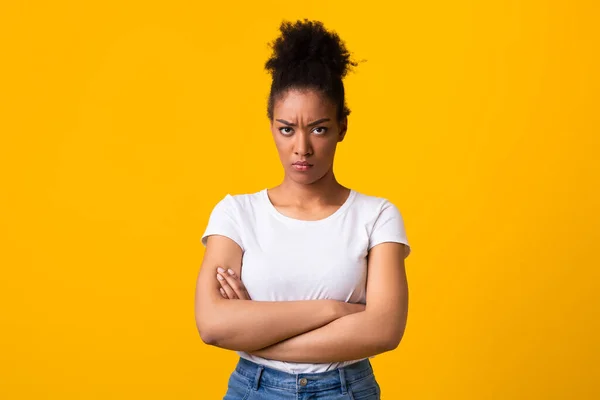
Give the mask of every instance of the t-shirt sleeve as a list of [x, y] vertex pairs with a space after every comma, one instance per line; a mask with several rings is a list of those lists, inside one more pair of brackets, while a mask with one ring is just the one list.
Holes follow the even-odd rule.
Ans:
[[234, 200], [232, 196], [228, 194], [220, 201], [215, 206], [212, 211], [206, 228], [201, 240], [202, 244], [206, 247], [208, 236], [219, 235], [228, 237], [235, 242], [244, 250], [243, 243], [241, 237], [241, 229], [239, 219], [236, 217], [237, 213], [234, 204]]
[[381, 243], [388, 242], [393, 242], [405, 244], [405, 259], [410, 254], [411, 250], [407, 237], [403, 218], [399, 210], [394, 204], [387, 200], [385, 200], [375, 221], [369, 239], [369, 250], [373, 247]]

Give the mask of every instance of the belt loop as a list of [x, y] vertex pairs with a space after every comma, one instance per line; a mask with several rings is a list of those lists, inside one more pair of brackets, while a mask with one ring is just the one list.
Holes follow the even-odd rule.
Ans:
[[253, 390], [257, 391], [259, 387], [259, 384], [262, 373], [264, 369], [264, 366], [260, 365], [259, 365], [257, 369], [257, 370], [253, 386]]
[[345, 371], [344, 367], [338, 369], [340, 377], [341, 390], [341, 394], [344, 395], [347, 393], [347, 387], [346, 380]]

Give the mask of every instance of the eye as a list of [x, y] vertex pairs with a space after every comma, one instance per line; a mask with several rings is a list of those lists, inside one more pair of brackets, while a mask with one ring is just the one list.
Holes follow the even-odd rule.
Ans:
[[326, 133], [328, 129], [327, 127], [318, 127], [314, 129], [316, 130], [315, 131], [319, 129], [320, 129], [324, 130], [320, 132], [314, 132], [318, 135], [322, 135]]
[[293, 129], [289, 127], [281, 127], [280, 129], [279, 127], [279, 131], [285, 136], [287, 136], [291, 135], [292, 132], [285, 132], [281, 130], [287, 129], [291, 129], [289, 130]]

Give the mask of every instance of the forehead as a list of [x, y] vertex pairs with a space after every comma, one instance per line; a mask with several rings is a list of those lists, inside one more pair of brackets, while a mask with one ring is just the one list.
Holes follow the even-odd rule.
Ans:
[[284, 93], [274, 104], [274, 115], [282, 118], [300, 115], [316, 117], [335, 114], [335, 107], [332, 102], [321, 93], [315, 90], [309, 89], [302, 90], [292, 89]]

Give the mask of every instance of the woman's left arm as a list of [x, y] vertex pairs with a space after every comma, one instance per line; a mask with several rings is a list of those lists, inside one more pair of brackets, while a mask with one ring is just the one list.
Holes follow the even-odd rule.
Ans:
[[339, 318], [324, 326], [250, 353], [265, 358], [291, 362], [324, 363], [354, 360], [368, 357], [395, 349], [399, 344], [404, 334], [408, 311], [408, 287], [405, 268], [405, 245], [400, 243], [386, 242], [374, 246], [368, 254], [367, 301], [366, 310]]

